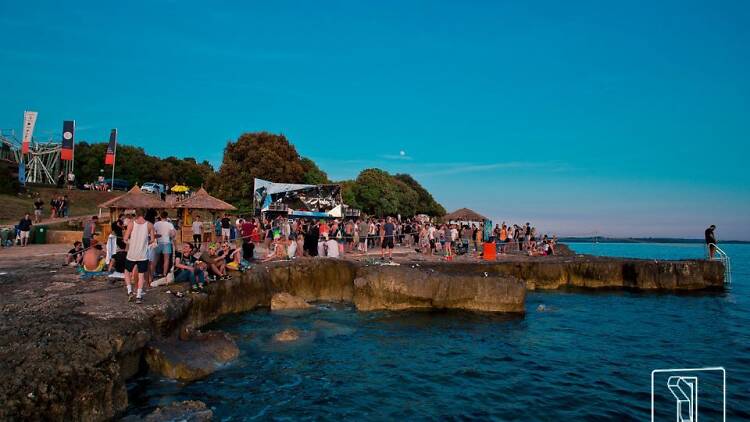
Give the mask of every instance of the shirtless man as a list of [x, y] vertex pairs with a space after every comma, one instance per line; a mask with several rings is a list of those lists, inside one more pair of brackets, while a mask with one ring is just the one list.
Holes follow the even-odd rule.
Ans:
[[[145, 220], [142, 208], [136, 211], [136, 217], [128, 226], [125, 234], [124, 239], [128, 246], [128, 250], [126, 258], [126, 263], [125, 282], [129, 301], [135, 300], [135, 304], [141, 304], [143, 294], [142, 290], [145, 282], [145, 275], [148, 270], [149, 264], [147, 253], [150, 239], [156, 239], [153, 224]], [[137, 269], [137, 291], [135, 297], [133, 296], [132, 281], [133, 275]]]
[[105, 261], [104, 258], [105, 254], [101, 244], [100, 245], [96, 239], [93, 239], [89, 248], [84, 252], [82, 260], [83, 268], [86, 272], [100, 272], [104, 270]]

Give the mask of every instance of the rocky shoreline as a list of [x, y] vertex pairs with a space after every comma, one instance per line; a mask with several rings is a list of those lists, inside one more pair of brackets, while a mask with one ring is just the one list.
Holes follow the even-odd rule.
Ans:
[[[520, 258], [501, 262], [460, 262], [450, 263], [407, 261], [398, 266], [378, 266], [350, 260], [310, 259], [261, 265], [232, 279], [209, 286], [209, 294], [186, 294], [182, 299], [165, 291], [183, 291], [185, 286], [175, 285], [149, 289], [143, 307], [126, 303], [121, 282], [111, 284], [105, 281], [79, 282], [77, 277], [50, 260], [41, 260], [18, 272], [13, 262], [0, 262], [0, 270], [10, 272], [0, 278], [0, 301], [3, 316], [0, 325], [0, 373], [5, 381], [0, 384], [0, 420], [50, 419], [55, 420], [108, 420], [122, 414], [127, 406], [126, 380], [149, 364], [162, 373], [170, 371], [169, 357], [200, 343], [210, 349], [216, 343], [207, 337], [213, 336], [226, 345], [213, 351], [223, 359], [210, 363], [196, 376], [203, 376], [233, 357], [232, 344], [221, 334], [200, 334], [199, 328], [225, 315], [270, 306], [273, 295], [284, 292], [308, 301], [352, 302], [359, 310], [422, 308], [464, 309], [497, 312], [523, 312], [526, 289], [603, 288], [672, 291], [693, 291], [723, 288], [723, 268], [720, 262], [696, 260], [660, 261], [577, 256], [571, 257]], [[214, 353], [197, 347], [192, 355], [200, 362], [204, 353]], [[190, 380], [194, 373], [181, 378]]]

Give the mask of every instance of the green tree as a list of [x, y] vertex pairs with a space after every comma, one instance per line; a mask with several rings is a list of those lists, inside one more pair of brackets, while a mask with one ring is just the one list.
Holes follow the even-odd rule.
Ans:
[[417, 194], [403, 182], [399, 181], [383, 170], [377, 169], [365, 169], [358, 175], [353, 191], [358, 204], [366, 213], [381, 216], [401, 214], [405, 216], [413, 214], [418, 198]]
[[308, 184], [329, 184], [330, 182], [326, 173], [319, 168], [315, 162], [308, 158], [302, 157], [300, 162], [304, 170], [303, 183]]
[[295, 147], [282, 135], [278, 135], [265, 132], [257, 133], [246, 133], [240, 136], [236, 142], [228, 142], [224, 152], [222, 164], [216, 178], [212, 178], [213, 183], [210, 187], [219, 197], [234, 204], [242, 209], [247, 209], [252, 205], [254, 178], [260, 178], [274, 182], [303, 183], [305, 171]]
[[[192, 187], [197, 187], [205, 183], [208, 178], [214, 173], [213, 167], [206, 161], [198, 164], [194, 158], [181, 159], [174, 157], [168, 157], [164, 159], [147, 155], [143, 148], [120, 144], [117, 150], [115, 178], [126, 180], [132, 184], [142, 184], [146, 182], [155, 182], [169, 184], [184, 183]], [[111, 178], [111, 166], [104, 165], [104, 159], [107, 147], [107, 143], [100, 143], [90, 144], [86, 142], [81, 142], [76, 145], [75, 152], [76, 177], [81, 183], [95, 182], [100, 174], [107, 178]]]
[[353, 180], [344, 180], [346, 181], [335, 182], [341, 186], [341, 190], [342, 200], [345, 204], [353, 208], [358, 209], [362, 209], [358, 202], [356, 198], [355, 187], [357, 183]]
[[442, 205], [438, 203], [426, 189], [410, 175], [406, 174], [396, 174], [394, 177], [408, 186], [415, 191], [418, 196], [417, 203], [415, 209], [415, 214], [426, 214], [432, 216], [441, 216], [446, 214], [446, 211]]

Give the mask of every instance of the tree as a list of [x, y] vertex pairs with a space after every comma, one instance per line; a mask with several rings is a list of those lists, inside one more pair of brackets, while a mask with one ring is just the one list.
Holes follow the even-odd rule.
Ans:
[[329, 184], [330, 182], [326, 173], [319, 168], [315, 162], [308, 158], [304, 157], [301, 159], [301, 163], [304, 170], [303, 183], [308, 184]]
[[[198, 164], [194, 158], [181, 159], [174, 157], [168, 157], [164, 159], [147, 155], [143, 148], [120, 144], [117, 149], [115, 178], [126, 180], [132, 184], [142, 184], [146, 182], [155, 182], [173, 185], [177, 183], [183, 183], [194, 188], [206, 183], [214, 172], [213, 168], [206, 160]], [[104, 160], [107, 144], [103, 143], [90, 144], [86, 142], [81, 142], [76, 145], [75, 152], [76, 174], [77, 180], [83, 183], [96, 181], [99, 175], [111, 178], [111, 167], [104, 164]]]
[[236, 142], [228, 142], [225, 149], [222, 163], [217, 177], [212, 179], [214, 183], [210, 187], [221, 198], [236, 205], [242, 209], [248, 209], [252, 203], [253, 195], [254, 178], [261, 178], [272, 182], [299, 183], [304, 182], [305, 171], [295, 147], [282, 135], [278, 135], [265, 132], [247, 133], [240, 136]]
[[337, 182], [341, 187], [341, 191], [342, 201], [347, 205], [353, 208], [358, 209], [362, 208], [359, 204], [356, 198], [355, 187], [357, 183], [353, 180], [347, 180], [343, 181]]
[[446, 214], [446, 211], [442, 205], [438, 203], [426, 189], [410, 175], [406, 174], [396, 174], [394, 177], [408, 186], [415, 191], [418, 196], [417, 203], [415, 209], [415, 214], [426, 214], [432, 216], [441, 216]]
[[366, 169], [361, 172], [356, 180], [353, 191], [357, 203], [366, 213], [381, 216], [401, 214], [403, 216], [409, 216], [414, 214], [418, 200], [418, 194], [405, 183], [396, 179], [386, 172], [379, 169]]

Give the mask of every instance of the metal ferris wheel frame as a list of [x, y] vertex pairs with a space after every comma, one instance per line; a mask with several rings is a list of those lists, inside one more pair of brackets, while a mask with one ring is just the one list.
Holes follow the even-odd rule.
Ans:
[[26, 183], [45, 184], [56, 184], [57, 181], [55, 175], [59, 172], [61, 164], [60, 155], [62, 144], [51, 139], [46, 142], [42, 142], [34, 140], [29, 144], [29, 154], [22, 154], [21, 149], [21, 143], [15, 135], [15, 130], [11, 130], [0, 129], [0, 159], [15, 163], [20, 166], [22, 162], [25, 163]]

